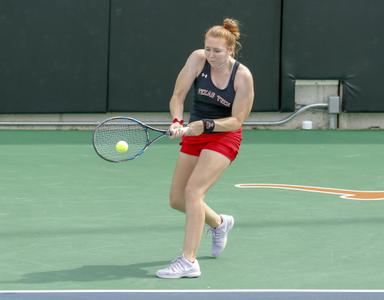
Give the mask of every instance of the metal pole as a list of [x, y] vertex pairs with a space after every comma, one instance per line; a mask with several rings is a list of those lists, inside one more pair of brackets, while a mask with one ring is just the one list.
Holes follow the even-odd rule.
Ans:
[[[45, 122], [39, 121], [0, 121], [0, 126], [96, 126], [100, 123], [96, 121], [43, 121]], [[303, 107], [296, 111], [286, 118], [281, 120], [275, 121], [245, 121], [243, 125], [250, 126], [258, 126], [256, 125], [265, 126], [272, 126], [281, 125], [288, 122], [297, 116], [308, 110], [318, 108], [325, 108], [329, 107], [327, 103], [319, 103], [317, 104], [311, 104]], [[152, 126], [169, 126], [171, 122], [167, 121], [146, 121], [145, 123]]]

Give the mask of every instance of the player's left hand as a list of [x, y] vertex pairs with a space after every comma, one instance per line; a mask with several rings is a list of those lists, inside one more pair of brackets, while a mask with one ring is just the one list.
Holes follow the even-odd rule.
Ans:
[[204, 128], [203, 127], [203, 123], [200, 119], [199, 121], [195, 121], [188, 124], [188, 128], [189, 128], [185, 133], [186, 136], [197, 136], [203, 133]]

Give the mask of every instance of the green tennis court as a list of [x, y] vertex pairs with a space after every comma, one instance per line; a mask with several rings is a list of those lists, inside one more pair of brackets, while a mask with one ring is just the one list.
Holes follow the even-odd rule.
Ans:
[[163, 140], [149, 149], [145, 155], [131, 162], [116, 164], [103, 161], [93, 151], [90, 131], [0, 131], [0, 204], [0, 290], [110, 289], [382, 289], [384, 262], [382, 251], [384, 244], [383, 218], [384, 201], [360, 201], [343, 199], [335, 194], [270, 188], [240, 189], [235, 184], [245, 183], [284, 184], [368, 191], [384, 191], [383, 157], [384, 136], [382, 131], [245, 131], [245, 140], [238, 158], [208, 194], [206, 200], [216, 211], [234, 214], [236, 221], [227, 248], [219, 259], [210, 259], [210, 237], [204, 235], [198, 257], [203, 273], [199, 279], [175, 280], [160, 280], [155, 277], [155, 271], [181, 252], [184, 226], [184, 216], [168, 207], [168, 190], [178, 148], [177, 141]]

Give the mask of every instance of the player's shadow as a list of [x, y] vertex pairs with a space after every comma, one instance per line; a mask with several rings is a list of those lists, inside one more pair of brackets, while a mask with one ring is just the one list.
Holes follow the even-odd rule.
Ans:
[[[29, 273], [23, 275], [23, 278], [17, 281], [0, 282], [1, 283], [34, 284], [61, 282], [71, 281], [74, 282], [110, 281], [128, 278], [145, 278], [147, 279], [156, 277], [153, 269], [164, 267], [169, 264], [169, 261], [156, 261], [152, 262], [139, 263], [128, 265], [97, 265], [83, 266], [79, 268], [64, 270]], [[213, 259], [209, 257], [200, 257], [199, 260]]]
[[161, 267], [167, 265], [170, 261], [157, 261], [153, 262], [139, 263], [128, 265], [86, 265], [78, 268], [72, 269], [54, 271], [30, 273], [24, 274], [20, 280], [6, 283], [35, 284], [72, 281], [79, 282], [105, 281], [116, 280], [127, 278], [147, 278], [155, 277], [154, 273], [148, 268], [157, 267]]

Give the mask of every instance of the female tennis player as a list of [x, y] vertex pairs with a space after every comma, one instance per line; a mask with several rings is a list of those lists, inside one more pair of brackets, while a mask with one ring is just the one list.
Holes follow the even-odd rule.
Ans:
[[[240, 45], [238, 41], [240, 37], [238, 22], [232, 19], [225, 19], [222, 25], [213, 26], [205, 33], [205, 48], [193, 52], [189, 57], [177, 78], [173, 94], [170, 101], [170, 110], [173, 120], [170, 130], [173, 136], [182, 138], [180, 152], [173, 176], [170, 194], [170, 207], [186, 213], [185, 235], [182, 255], [173, 260], [168, 267], [157, 271], [156, 275], [161, 278], [199, 277], [201, 273], [196, 257], [205, 223], [209, 225], [212, 233], [212, 256], [217, 257], [226, 246], [227, 236], [234, 225], [234, 219], [231, 215], [218, 214], [204, 202], [204, 197], [209, 188], [215, 183], [223, 172], [237, 156], [242, 138], [242, 124], [251, 111], [254, 95], [252, 75], [248, 68], [234, 59]], [[182, 136], [184, 103], [187, 93], [193, 84], [194, 90], [194, 99], [190, 113], [189, 130]]]

